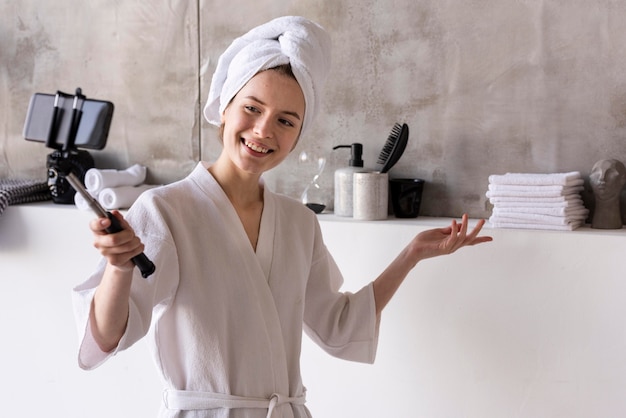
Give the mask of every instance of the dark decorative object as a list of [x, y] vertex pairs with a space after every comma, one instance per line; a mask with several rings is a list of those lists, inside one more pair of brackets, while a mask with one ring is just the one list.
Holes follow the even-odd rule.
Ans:
[[595, 199], [595, 211], [593, 215], [591, 227], [599, 229], [622, 229], [622, 222], [620, 208], [620, 193], [626, 183], [626, 168], [622, 162], [614, 159], [605, 159], [597, 162], [593, 167], [589, 178]]

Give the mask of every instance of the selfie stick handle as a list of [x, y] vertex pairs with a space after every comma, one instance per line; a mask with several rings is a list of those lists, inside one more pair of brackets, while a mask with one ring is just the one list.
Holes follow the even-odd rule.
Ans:
[[[155, 266], [151, 260], [142, 252], [142, 253], [136, 256], [131, 259], [132, 261], [139, 269], [143, 278], [149, 277], [155, 270]], [[110, 212], [106, 211], [105, 213], [107, 218], [110, 220], [111, 224], [106, 230], [108, 234], [119, 232], [123, 230], [118, 219]]]
[[[100, 218], [108, 218], [112, 224], [105, 231], [110, 234], [122, 231], [123, 229], [119, 221], [112, 213], [105, 210], [98, 202], [84, 187], [81, 182], [75, 174], [70, 172], [66, 176], [66, 178], [71, 185], [86, 201], [95, 214]], [[132, 261], [139, 269], [143, 278], [149, 277], [155, 270], [155, 265], [143, 252], [142, 253], [132, 258]]]

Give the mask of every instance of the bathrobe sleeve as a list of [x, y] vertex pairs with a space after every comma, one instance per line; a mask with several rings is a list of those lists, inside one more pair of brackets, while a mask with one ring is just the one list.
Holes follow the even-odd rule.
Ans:
[[304, 317], [304, 329], [308, 336], [329, 354], [342, 359], [373, 364], [375, 358], [378, 339], [379, 323], [375, 310], [373, 283], [368, 284], [355, 293], [340, 290], [343, 283], [343, 277], [336, 263], [324, 244], [318, 221], [315, 221], [315, 237], [314, 254], [311, 267], [310, 277], [307, 284]]
[[[126, 330], [117, 347], [112, 351], [107, 353], [102, 351], [94, 340], [89, 319], [93, 298], [97, 287], [101, 282], [106, 262], [103, 257], [95, 271], [87, 280], [73, 289], [72, 295], [75, 319], [77, 327], [79, 342], [78, 362], [80, 367], [87, 370], [94, 369], [119, 352], [128, 348], [147, 334], [152, 321], [157, 319], [167, 307], [175, 293], [179, 278], [179, 269], [176, 251], [166, 230], [155, 230], [154, 225], [163, 225], [163, 222], [154, 222], [159, 214], [144, 208], [134, 208], [125, 216], [145, 245], [145, 253], [155, 264], [155, 273], [146, 279], [142, 278], [138, 269], [134, 269], [134, 273], [129, 302], [129, 316]], [[150, 224], [150, 234], [145, 232]]]

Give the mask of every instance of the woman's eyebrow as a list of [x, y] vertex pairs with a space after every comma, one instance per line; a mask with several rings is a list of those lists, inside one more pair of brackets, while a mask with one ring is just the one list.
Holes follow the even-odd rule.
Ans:
[[[266, 105], [266, 103], [261, 100], [253, 95], [248, 95], [250, 96], [245, 96], [246, 99], [249, 99], [254, 101], [262, 105]], [[291, 111], [287, 111], [285, 110], [280, 112], [292, 116], [299, 120], [301, 120], [301, 119], [300, 115], [296, 112]]]

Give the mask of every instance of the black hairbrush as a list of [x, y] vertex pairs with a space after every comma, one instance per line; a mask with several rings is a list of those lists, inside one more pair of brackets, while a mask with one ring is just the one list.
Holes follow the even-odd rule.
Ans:
[[405, 123], [403, 124], [395, 123], [387, 139], [387, 140], [380, 153], [376, 165], [376, 171], [380, 171], [382, 174], [388, 172], [397, 162], [402, 155], [406, 147], [408, 139], [409, 131], [408, 125]]

